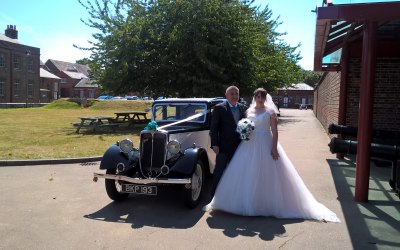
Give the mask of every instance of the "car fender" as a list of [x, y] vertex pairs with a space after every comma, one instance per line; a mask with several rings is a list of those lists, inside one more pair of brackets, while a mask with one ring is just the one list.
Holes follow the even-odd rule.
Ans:
[[122, 153], [121, 152], [119, 147], [115, 144], [111, 146], [110, 146], [104, 154], [101, 161], [100, 165], [100, 169], [109, 169], [116, 168], [119, 163], [123, 163], [127, 168], [130, 164], [130, 161], [127, 156]]
[[171, 167], [171, 171], [179, 173], [186, 175], [191, 175], [194, 171], [198, 160], [200, 159], [203, 161], [204, 167], [208, 167], [208, 161], [206, 155], [207, 155], [206, 151], [202, 148], [189, 148], [184, 151], [184, 152], [183, 156], [179, 158], [179, 160]]

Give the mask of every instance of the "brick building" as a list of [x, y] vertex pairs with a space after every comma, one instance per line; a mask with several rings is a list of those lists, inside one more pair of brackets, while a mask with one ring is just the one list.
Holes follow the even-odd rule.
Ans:
[[50, 102], [55, 99], [59, 99], [59, 90], [60, 78], [50, 73], [47, 69], [46, 71], [46, 67], [41, 60], [40, 77], [40, 98], [45, 102]]
[[[359, 30], [356, 34], [358, 38], [349, 40], [341, 50], [341, 54], [340, 61], [332, 61], [325, 63], [320, 63], [315, 65], [315, 71], [325, 70], [324, 74], [315, 89], [314, 96], [314, 112], [326, 130], [330, 123], [332, 123], [358, 127], [359, 118], [359, 111], [362, 59], [363, 37]], [[399, 100], [400, 92], [400, 49], [398, 45], [400, 28], [400, 21], [390, 21], [377, 27], [377, 34], [376, 57], [374, 67], [375, 78], [374, 76], [372, 103], [372, 127], [376, 129], [400, 131], [400, 104]], [[365, 4], [371, 7], [378, 4]], [[318, 48], [316, 48], [316, 57], [318, 53]], [[340, 108], [344, 109], [340, 115]], [[356, 8], [357, 4], [350, 5]]]
[[271, 95], [275, 103], [279, 104], [279, 107], [288, 108], [299, 108], [301, 104], [305, 105], [309, 108], [312, 108], [313, 104], [314, 92], [314, 88], [304, 83], [298, 83], [291, 87], [287, 88], [277, 89], [279, 90]]
[[[326, 71], [315, 90], [314, 97], [314, 113], [325, 128], [331, 123], [357, 127], [356, 172], [355, 200], [360, 201], [367, 201], [368, 197], [372, 134], [373, 129], [400, 131], [400, 102], [398, 97], [400, 93], [400, 49], [398, 45], [400, 41], [400, 2], [391, 2], [352, 4], [333, 4], [331, 0], [324, 0], [322, 7], [317, 8], [317, 16], [314, 61], [314, 71]], [[346, 135], [338, 135], [339, 139]]]
[[99, 90], [98, 85], [92, 82], [88, 77], [89, 73], [89, 66], [75, 63], [66, 62], [50, 59], [44, 63], [51, 73], [57, 76], [61, 79], [59, 89], [61, 98], [69, 97], [90, 98], [96, 98], [99, 94]]
[[30, 46], [23, 44], [18, 41], [18, 32], [15, 25], [8, 25], [4, 35], [0, 33], [0, 103], [22, 103], [31, 102], [36, 103], [40, 102], [40, 89], [39, 85], [40, 79], [40, 49], [35, 47]]

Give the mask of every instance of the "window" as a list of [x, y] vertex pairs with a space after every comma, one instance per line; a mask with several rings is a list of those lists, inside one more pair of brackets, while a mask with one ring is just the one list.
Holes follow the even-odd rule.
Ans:
[[95, 91], [93, 90], [88, 90], [88, 96], [89, 94], [88, 98], [94, 98]]
[[34, 67], [33, 58], [28, 58], [27, 63], [27, 69], [29, 72], [33, 72], [34, 71]]
[[61, 83], [62, 84], [66, 84], [67, 83], [67, 79], [65, 78], [61, 78], [60, 84]]
[[295, 101], [294, 99], [295, 104], [299, 104], [302, 103], [301, 98], [300, 96], [295, 96]]
[[29, 81], [27, 87], [27, 96], [30, 98], [34, 97], [33, 96], [33, 81]]
[[5, 66], [5, 55], [2, 53], [0, 53], [0, 68], [4, 68]]
[[186, 119], [188, 119], [188, 122], [205, 122], [205, 114], [207, 110], [207, 106], [205, 104], [197, 103], [167, 103], [163, 104], [158, 104], [154, 106], [154, 121], [176, 121]]
[[14, 70], [20, 70], [20, 56], [14, 56], [13, 61], [13, 66]]
[[15, 81], [13, 85], [13, 96], [15, 97], [19, 97], [21, 93], [21, 87], [19, 81]]
[[0, 79], [0, 97], [4, 97], [6, 93], [5, 92], [5, 84], [6, 84], [4, 79]]

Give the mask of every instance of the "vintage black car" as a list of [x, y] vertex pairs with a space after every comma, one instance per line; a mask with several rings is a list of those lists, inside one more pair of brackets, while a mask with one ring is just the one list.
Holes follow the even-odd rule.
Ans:
[[152, 116], [150, 125], [158, 125], [157, 129], [152, 128], [140, 132], [140, 144], [135, 148], [131, 139], [124, 139], [111, 146], [104, 154], [100, 166], [101, 171], [106, 169], [106, 173], [94, 173], [94, 182], [99, 178], [105, 178], [105, 186], [108, 196], [115, 201], [121, 201], [127, 198], [130, 193], [150, 195], [156, 195], [160, 186], [173, 185], [180, 185], [184, 193], [184, 198], [187, 206], [193, 208], [197, 206], [202, 195], [205, 178], [213, 173], [215, 162], [215, 154], [210, 147], [210, 139], [209, 132], [213, 107], [224, 100], [217, 98], [200, 98], [180, 99], [174, 98], [153, 101], [152, 110]]

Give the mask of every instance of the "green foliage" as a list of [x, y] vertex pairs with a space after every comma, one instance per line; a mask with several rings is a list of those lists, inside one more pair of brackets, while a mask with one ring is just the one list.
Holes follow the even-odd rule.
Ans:
[[81, 108], [79, 104], [76, 102], [69, 100], [71, 99], [61, 98], [63, 99], [59, 99], [55, 100], [48, 104], [42, 107], [45, 109], [79, 109]]
[[89, 12], [91, 18], [83, 22], [99, 31], [92, 36], [95, 40], [89, 49], [92, 53], [89, 64], [92, 72], [92, 76], [103, 88], [116, 94], [123, 94], [133, 91], [140, 91], [143, 95], [154, 96], [177, 96], [182, 97], [199, 96], [220, 96], [230, 84], [235, 84], [240, 88], [242, 94], [250, 94], [257, 87], [263, 86], [270, 91], [297, 82], [302, 76], [302, 69], [296, 64], [301, 58], [296, 51], [299, 46], [291, 47], [280, 38], [283, 34], [276, 32], [279, 22], [271, 19], [273, 12], [266, 7], [262, 10], [252, 6], [252, 1], [242, 0], [150, 0], [146, 1], [136, 0], [115, 1], [109, 0], [78, 0]]
[[75, 109], [82, 108], [87, 108], [92, 106], [99, 101], [94, 99], [90, 99], [72, 98], [62, 98], [53, 101], [50, 103], [44, 106], [43, 108], [48, 109], [70, 109], [77, 108]]
[[303, 82], [306, 83], [311, 86], [315, 87], [317, 83], [318, 83], [321, 78], [323, 74], [323, 72], [308, 71], [304, 71]]

